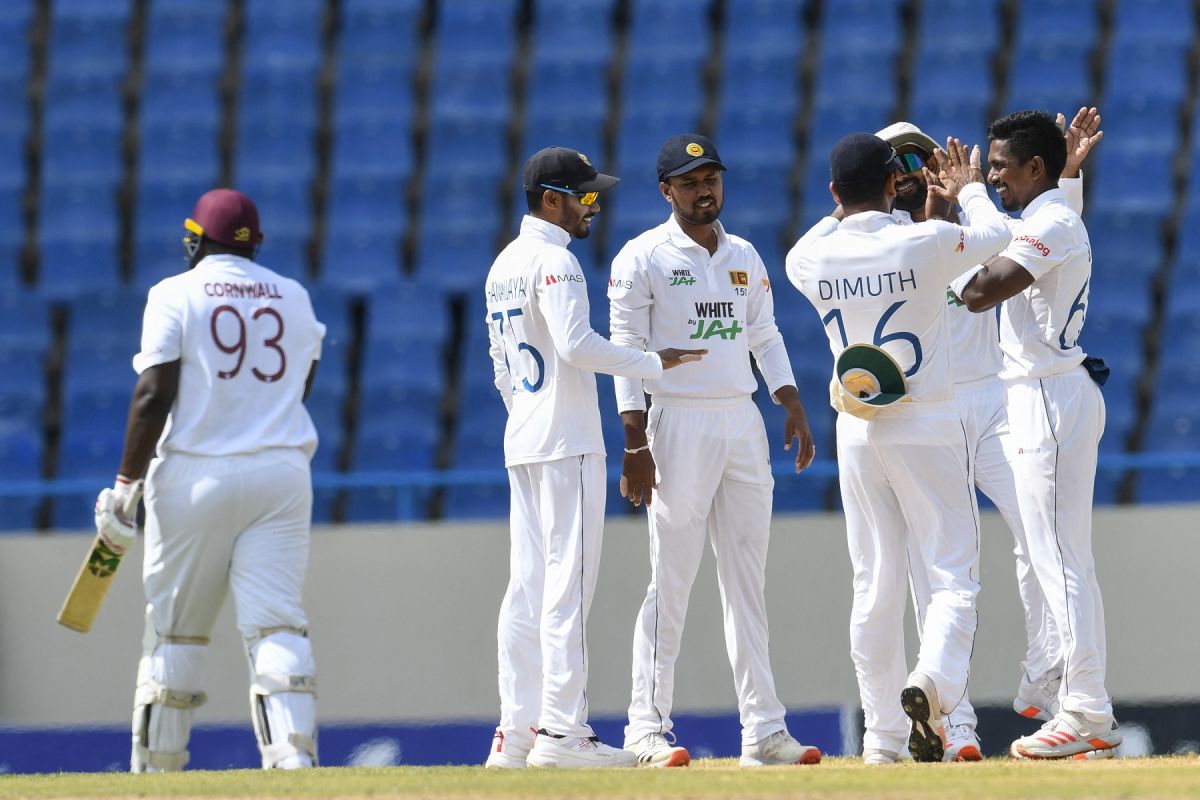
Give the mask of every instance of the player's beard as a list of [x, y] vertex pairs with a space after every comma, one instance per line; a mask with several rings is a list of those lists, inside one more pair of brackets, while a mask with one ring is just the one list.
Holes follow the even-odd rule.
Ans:
[[713, 224], [718, 218], [722, 209], [721, 203], [714, 196], [712, 205], [702, 209], [696, 209], [694, 205], [686, 212], [676, 203], [675, 212], [679, 219], [687, 224], [699, 226]]
[[591, 219], [594, 223], [594, 214], [581, 217], [572, 234], [573, 238], [578, 239], [586, 239], [589, 235], [592, 222], [589, 222]]
[[928, 186], [919, 180], [913, 180], [912, 183], [915, 187], [913, 191], [909, 192], [900, 192], [898, 188], [894, 203], [894, 208], [908, 212], [912, 212], [922, 209], [925, 205], [928, 195]]

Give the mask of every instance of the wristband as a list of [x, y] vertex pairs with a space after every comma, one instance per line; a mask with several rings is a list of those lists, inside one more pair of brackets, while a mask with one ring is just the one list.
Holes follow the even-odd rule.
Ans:
[[632, 449], [628, 448], [624, 448], [624, 452], [627, 454], [636, 454], [640, 452], [645, 451], [649, 449], [649, 444], [646, 444], [639, 447]]

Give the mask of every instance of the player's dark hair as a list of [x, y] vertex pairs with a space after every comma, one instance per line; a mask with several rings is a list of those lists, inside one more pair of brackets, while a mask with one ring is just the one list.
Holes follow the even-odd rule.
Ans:
[[525, 195], [529, 212], [534, 212], [538, 211], [542, 208], [544, 189], [540, 189], [537, 191], [532, 191], [526, 190]]
[[889, 175], [885, 173], [880, 176], [864, 176], [851, 181], [834, 181], [833, 185], [840, 201], [843, 206], [859, 205], [879, 200], [883, 197], [887, 180]]
[[1009, 150], [1021, 163], [1025, 163], [1035, 156], [1041, 156], [1045, 165], [1048, 177], [1053, 182], [1057, 182], [1065, 166], [1067, 153], [1064, 137], [1053, 116], [1045, 112], [1026, 110], [1012, 113], [992, 122], [988, 130], [988, 140], [1005, 140]]

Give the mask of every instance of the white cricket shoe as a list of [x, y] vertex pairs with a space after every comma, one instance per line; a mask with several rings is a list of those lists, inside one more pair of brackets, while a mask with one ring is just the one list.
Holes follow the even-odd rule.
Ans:
[[652, 732], [624, 748], [635, 755], [638, 766], [662, 768], [671, 767], [685, 767], [689, 765], [691, 759], [690, 754], [686, 748], [674, 745], [675, 739], [674, 734], [667, 734]]
[[[529, 746], [521, 746], [515, 742], [507, 741], [502, 729], [497, 728], [493, 737], [492, 748], [485, 763], [485, 768], [514, 769], [526, 768], [526, 760], [529, 753]], [[535, 734], [532, 727], [531, 734]]]
[[907, 686], [902, 690], [900, 699], [903, 711], [913, 721], [909, 739], [909, 751], [916, 762], [942, 762], [945, 749], [943, 723], [938, 696], [932, 680], [922, 673], [912, 672], [909, 677]]
[[612, 747], [601, 742], [598, 737], [576, 737], [553, 734], [541, 728], [526, 759], [527, 766], [549, 768], [631, 768], [637, 765], [637, 756], [627, 750]]
[[817, 747], [801, 744], [783, 729], [754, 744], [743, 745], [740, 761], [740, 767], [754, 767], [768, 765], [803, 765], [816, 764], [821, 761], [821, 752]]
[[1061, 674], [1031, 682], [1027, 673], [1023, 673], [1016, 697], [1013, 702], [1013, 709], [1023, 717], [1049, 722], [1060, 710], [1058, 694], [1062, 678]]
[[865, 748], [863, 754], [863, 761], [865, 765], [876, 766], [890, 765], [899, 763], [901, 759], [900, 754], [893, 751], [877, 748]]
[[966, 723], [949, 725], [945, 727], [945, 745], [943, 761], [948, 762], [975, 762], [983, 760], [978, 737], [973, 727]]
[[1033, 734], [1015, 740], [1010, 747], [1010, 752], [1014, 757], [1030, 759], [1056, 759], [1076, 757], [1094, 751], [1110, 751], [1120, 745], [1123, 739], [1115, 720], [1100, 722], [1092, 722], [1082, 715], [1067, 711], [1060, 712]]

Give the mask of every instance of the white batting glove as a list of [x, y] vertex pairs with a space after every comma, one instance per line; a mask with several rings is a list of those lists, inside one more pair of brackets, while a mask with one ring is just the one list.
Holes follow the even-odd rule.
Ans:
[[99, 494], [96, 501], [94, 519], [97, 532], [114, 553], [123, 554], [133, 543], [137, 534], [136, 517], [136, 509], [144, 488], [144, 480], [133, 481], [118, 474], [113, 488], [105, 488]]

